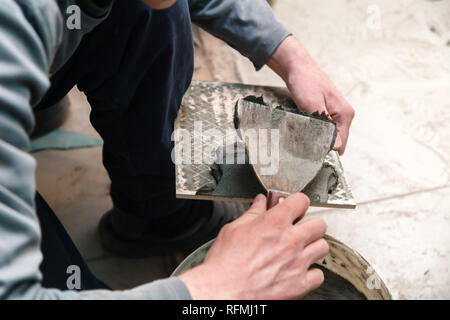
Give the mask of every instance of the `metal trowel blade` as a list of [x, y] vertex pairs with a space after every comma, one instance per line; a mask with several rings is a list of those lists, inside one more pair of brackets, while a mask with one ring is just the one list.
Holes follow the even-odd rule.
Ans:
[[[267, 191], [273, 190], [288, 194], [302, 191], [307, 185], [318, 173], [322, 167], [324, 159], [333, 146], [336, 136], [336, 127], [334, 123], [309, 116], [295, 113], [252, 102], [244, 99], [239, 99], [236, 105], [235, 121], [239, 133], [245, 144], [247, 153], [256, 175]], [[262, 161], [263, 157], [272, 159], [272, 163], [268, 164]], [[257, 142], [251, 137], [256, 133], [258, 137]]]

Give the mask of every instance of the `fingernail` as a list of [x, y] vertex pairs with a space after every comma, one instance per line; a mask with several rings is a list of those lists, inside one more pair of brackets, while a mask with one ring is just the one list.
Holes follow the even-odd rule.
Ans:
[[342, 141], [339, 135], [339, 133], [336, 137], [335, 142], [333, 148], [333, 150], [339, 150], [342, 146]]
[[266, 202], [266, 199], [264, 195], [262, 194], [258, 194], [255, 198], [253, 202], [253, 204], [261, 204]]
[[254, 202], [266, 201], [265, 200], [265, 196], [262, 194], [258, 194], [255, 198]]

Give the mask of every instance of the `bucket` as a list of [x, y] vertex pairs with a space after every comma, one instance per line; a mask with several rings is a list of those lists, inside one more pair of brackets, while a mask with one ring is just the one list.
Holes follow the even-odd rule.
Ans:
[[[307, 300], [392, 300], [392, 296], [385, 284], [368, 262], [358, 253], [341, 242], [328, 235], [323, 236], [327, 240], [330, 249], [328, 255], [321, 261], [317, 263], [312, 267], [319, 268], [324, 272], [325, 280], [322, 286], [308, 294], [302, 299]], [[202, 263], [208, 251], [214, 242], [213, 239], [196, 250], [183, 260], [173, 273], [172, 276], [176, 276]]]

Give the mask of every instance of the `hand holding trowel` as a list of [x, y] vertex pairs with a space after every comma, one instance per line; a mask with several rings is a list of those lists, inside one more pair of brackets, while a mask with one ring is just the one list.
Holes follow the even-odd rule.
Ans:
[[[334, 123], [307, 115], [303, 115], [256, 103], [243, 99], [239, 99], [236, 106], [236, 116], [237, 129], [244, 141], [249, 158], [256, 175], [267, 192], [267, 209], [273, 207], [290, 194], [302, 191], [321, 169], [325, 157], [332, 148], [335, 142], [337, 131]], [[277, 170], [268, 174], [265, 166], [259, 160], [253, 161], [255, 151], [259, 153], [273, 150], [270, 145], [278, 142], [277, 154], [270, 156], [277, 161], [276, 166]], [[265, 141], [265, 145], [260, 143], [256, 146], [250, 146], [251, 140], [246, 139], [249, 131], [258, 132], [259, 135], [264, 134], [268, 135], [265, 140], [259, 137], [258, 142]]]

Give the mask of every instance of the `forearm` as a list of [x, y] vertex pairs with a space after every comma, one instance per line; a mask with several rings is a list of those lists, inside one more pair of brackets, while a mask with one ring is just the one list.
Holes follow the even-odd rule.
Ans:
[[3, 0], [0, 9], [0, 91], [0, 298], [31, 298], [36, 296], [41, 278], [39, 267], [42, 257], [39, 250], [40, 234], [39, 225], [34, 210], [35, 184], [34, 180], [35, 160], [28, 154], [29, 144], [29, 136], [34, 124], [31, 106], [39, 101], [50, 85], [46, 72], [53, 57], [61, 35], [60, 31], [61, 18], [58, 7], [53, 3], [27, 3], [23, 1]]
[[315, 64], [312, 58], [307, 51], [293, 36], [288, 36], [282, 43], [274, 52], [267, 62], [267, 66], [271, 68], [275, 72], [287, 83], [289, 82], [289, 75], [297, 68], [303, 65], [308, 64]]
[[275, 17], [271, 8], [265, 0], [189, 0], [192, 21], [207, 31], [228, 43], [230, 45], [252, 61], [256, 69], [260, 69], [265, 64], [284, 38], [286, 38], [290, 33]]
[[167, 279], [159, 280], [134, 288], [130, 290], [122, 291], [94, 290], [75, 293], [78, 296], [75, 298], [86, 299], [92, 299], [119, 300], [123, 299], [130, 300], [188, 300], [192, 299], [190, 292], [184, 283], [179, 278], [174, 277]]

